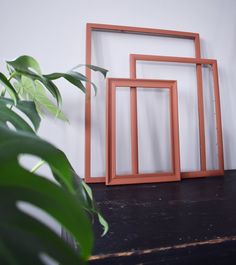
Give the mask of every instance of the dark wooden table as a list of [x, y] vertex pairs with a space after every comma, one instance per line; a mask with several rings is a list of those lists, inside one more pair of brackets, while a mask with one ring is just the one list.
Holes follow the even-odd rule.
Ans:
[[221, 264], [227, 265], [236, 264], [236, 171], [226, 171], [225, 177], [217, 177], [187, 180], [180, 182], [173, 183], [153, 184], [107, 187], [101, 184], [91, 184], [97, 203], [110, 225], [109, 233], [101, 238], [102, 229], [98, 223], [94, 225], [96, 240], [93, 255], [89, 264], [115, 265], [120, 264], [128, 265], [137, 264], [167, 264], [174, 265], [179, 264], [183, 265], [208, 264], [212, 265]]

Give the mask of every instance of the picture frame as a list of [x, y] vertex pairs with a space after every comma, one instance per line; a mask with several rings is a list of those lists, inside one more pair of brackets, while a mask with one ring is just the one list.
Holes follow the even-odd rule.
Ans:
[[[204, 152], [200, 152], [201, 170], [199, 171], [181, 172], [181, 176], [183, 179], [186, 178], [207, 177], [210, 176], [219, 176], [224, 175], [224, 160], [223, 149], [222, 128], [220, 102], [219, 84], [218, 77], [218, 72], [217, 61], [212, 59], [191, 58], [187, 57], [182, 57], [162, 56], [154, 55], [134, 54], [130, 54], [130, 78], [136, 78], [136, 62], [139, 61], [164, 62], [172, 63], [176, 63], [195, 64], [201, 67], [204, 65], [209, 65], [212, 67], [213, 81], [215, 101], [216, 123], [217, 144], [218, 154], [217, 153], [218, 159], [218, 170], [207, 170], [206, 166], [206, 162], [205, 137], [205, 131], [203, 131], [202, 139], [204, 137], [204, 146], [201, 140], [201, 134], [200, 137], [200, 151], [202, 150]], [[203, 106], [200, 106], [204, 114], [204, 108], [202, 100], [197, 103]], [[202, 82], [199, 78], [198, 82], [198, 86], [201, 82], [201, 92], [202, 90]], [[136, 109], [136, 113], [132, 116], [134, 120], [137, 112]], [[204, 127], [202, 125], [200, 132]], [[201, 124], [199, 120], [199, 128]], [[137, 100], [133, 105], [135, 106]]]
[[[178, 107], [177, 82], [173, 80], [160, 80], [142, 79], [108, 78], [107, 83], [106, 111], [107, 115], [106, 120], [106, 164], [106, 185], [136, 184], [143, 183], [169, 182], [170, 181], [180, 181], [180, 164], [179, 141]], [[116, 87], [128, 87], [133, 89], [137, 89], [137, 87], [148, 88], [167, 89], [169, 93], [170, 122], [171, 138], [171, 156], [172, 172], [150, 173], [146, 173], [132, 172], [131, 174], [119, 175], [116, 174]], [[131, 149], [131, 157], [137, 157], [138, 147], [135, 151]]]
[[[198, 33], [187, 32], [179, 31], [148, 28], [136, 27], [113, 25], [92, 23], [87, 23], [86, 28], [86, 64], [88, 65], [92, 63], [92, 31], [107, 32], [114, 32], [128, 34], [135, 34], [153, 36], [170, 37], [174, 38], [189, 39], [194, 41], [194, 47], [196, 59], [201, 57], [200, 42], [200, 38]], [[84, 177], [86, 183], [100, 183], [105, 182], [105, 176], [93, 177], [91, 174], [91, 83], [87, 82], [86, 85], [85, 116], [85, 166]], [[207, 167], [204, 163], [205, 151], [204, 121], [203, 99], [202, 86], [202, 70], [200, 65], [196, 65], [197, 76], [198, 84], [198, 100], [199, 122], [199, 127], [201, 154], [202, 159], [201, 163], [201, 167], [203, 171]], [[136, 90], [132, 88], [130, 92], [131, 94], [131, 132], [131, 144], [133, 150], [137, 149], [137, 135], [135, 134], [137, 125], [136, 123], [137, 117], [135, 117], [137, 110], [135, 105], [137, 100], [136, 95]], [[137, 159], [132, 157], [132, 169], [133, 173], [137, 172]], [[91, 81], [91, 69], [86, 67], [86, 77]]]

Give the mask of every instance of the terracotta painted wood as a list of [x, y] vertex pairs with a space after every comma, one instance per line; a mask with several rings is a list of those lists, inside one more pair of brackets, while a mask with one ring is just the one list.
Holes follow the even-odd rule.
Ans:
[[[165, 182], [172, 181], [180, 181], [180, 162], [179, 143], [178, 106], [177, 85], [176, 81], [161, 80], [139, 79], [110, 78], [108, 77], [107, 82], [107, 121], [106, 127], [107, 129], [107, 151], [106, 162], [107, 164], [106, 185], [134, 184], [143, 183]], [[169, 91], [170, 120], [171, 140], [171, 150], [172, 172], [153, 173], [145, 174], [134, 173], [132, 169], [132, 174], [124, 175], [117, 175], [116, 172], [116, 87], [128, 87], [136, 90], [138, 87], [147, 88], [168, 89]], [[137, 155], [138, 145], [137, 150], [131, 149], [131, 157], [136, 157]]]
[[[195, 50], [195, 54], [196, 58], [201, 58], [200, 45], [200, 39], [198, 33], [187, 32], [168, 30], [148, 28], [111, 25], [103, 24], [87, 23], [86, 30], [86, 64], [91, 64], [91, 60], [92, 56], [91, 51], [91, 43], [92, 31], [110, 32], [114, 32], [128, 34], [134, 34], [154, 36], [170, 37], [177, 38], [190, 39], [194, 41]], [[91, 176], [91, 84], [86, 82], [86, 91], [85, 114], [85, 181], [88, 183], [92, 183], [105, 182], [105, 176], [97, 177]], [[132, 163], [132, 172], [133, 174], [137, 173], [138, 169], [138, 151], [137, 147], [138, 143], [137, 126], [137, 98], [135, 89], [131, 88], [130, 109], [131, 107], [131, 149], [133, 150]], [[201, 169], [205, 169], [204, 161], [205, 151], [204, 123], [204, 119], [203, 100], [201, 88], [199, 83], [198, 95], [199, 103], [199, 121], [201, 130], [200, 135], [200, 150], [202, 159], [201, 164]], [[200, 65], [197, 65], [196, 68], [198, 73], [198, 77], [200, 81], [202, 71]], [[91, 79], [91, 70], [87, 68], [86, 73], [87, 78]]]
[[[201, 65], [206, 64], [212, 66], [212, 70], [214, 85], [215, 104], [216, 114], [216, 122], [217, 130], [216, 128], [217, 136], [218, 158], [218, 170], [206, 170], [206, 158], [205, 151], [200, 153], [201, 167], [201, 171], [197, 171], [185, 172], [181, 173], [182, 178], [189, 178], [202, 177], [222, 175], [224, 174], [224, 160], [223, 151], [222, 128], [221, 116], [220, 105], [220, 101], [219, 86], [218, 77], [217, 62], [216, 60], [208, 59], [178, 57], [162, 56], [150, 55], [134, 54], [130, 54], [130, 73], [131, 77], [136, 77], [136, 61], [150, 61], [163, 62], [184, 63], [195, 64], [201, 67]], [[200, 147], [201, 151], [202, 147], [201, 137], [204, 142], [204, 151], [205, 149], [205, 140], [204, 117], [204, 113], [202, 115], [203, 105], [203, 100], [198, 98], [199, 129]], [[198, 97], [202, 98], [202, 75], [196, 68], [197, 72], [197, 83], [198, 91], [200, 85], [200, 92], [198, 93]], [[200, 118], [201, 114], [202, 118]]]

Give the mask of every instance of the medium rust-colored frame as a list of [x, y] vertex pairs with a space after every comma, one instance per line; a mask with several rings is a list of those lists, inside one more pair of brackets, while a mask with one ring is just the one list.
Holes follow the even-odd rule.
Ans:
[[[196, 58], [201, 58], [200, 45], [200, 39], [198, 33], [185, 32], [168, 30], [147, 28], [135, 27], [101, 24], [87, 23], [86, 28], [86, 64], [91, 64], [91, 57], [92, 59], [91, 49], [92, 31], [111, 32], [146, 35], [153, 36], [157, 36], [178, 38], [189, 39], [194, 41], [195, 50], [195, 54]], [[92, 177], [91, 174], [91, 84], [87, 81], [86, 86], [85, 118], [85, 181], [88, 183], [94, 183], [105, 182], [105, 176], [97, 177]], [[200, 147], [201, 159], [201, 168], [203, 172], [206, 169], [205, 158], [204, 114], [203, 103], [202, 80], [202, 70], [200, 65], [197, 65], [196, 68], [197, 73], [198, 91], [198, 101], [199, 123]], [[131, 110], [131, 149], [133, 150], [132, 154], [137, 154], [137, 115], [137, 108], [136, 104], [137, 100], [136, 89], [131, 87], [131, 102], [130, 106]], [[138, 167], [137, 157], [133, 156], [132, 159], [132, 173], [137, 173]], [[88, 79], [91, 79], [91, 69], [86, 68], [86, 75]]]
[[[218, 154], [218, 170], [213, 170], [201, 169], [200, 171], [182, 172], [181, 175], [182, 178], [187, 178], [204, 177], [211, 176], [224, 175], [224, 160], [223, 151], [222, 128], [220, 104], [219, 84], [218, 79], [217, 60], [207, 59], [194, 58], [178, 57], [162, 56], [150, 55], [134, 54], [130, 54], [130, 78], [136, 78], [136, 61], [146, 61], [165, 62], [195, 64], [200, 66], [205, 65], [211, 65], [212, 69], [213, 76], [214, 90], [215, 101], [216, 121], [217, 138]], [[205, 154], [202, 158], [202, 154], [200, 151], [200, 160], [203, 161], [206, 166], [206, 158]], [[199, 79], [198, 82], [199, 85]], [[201, 86], [202, 88], [202, 83]]]
[[[159, 182], [180, 181], [180, 163], [179, 140], [178, 110], [177, 82], [172, 80], [162, 80], [140, 79], [112, 78], [107, 78], [106, 105], [106, 154], [106, 185], [134, 184], [145, 183]], [[116, 175], [116, 87], [129, 87], [136, 90], [137, 87], [146, 88], [169, 89], [170, 126], [171, 134], [171, 152], [172, 172], [156, 173], [145, 173], [139, 174], [139, 172], [126, 175]], [[136, 150], [131, 150], [131, 158], [135, 155]]]

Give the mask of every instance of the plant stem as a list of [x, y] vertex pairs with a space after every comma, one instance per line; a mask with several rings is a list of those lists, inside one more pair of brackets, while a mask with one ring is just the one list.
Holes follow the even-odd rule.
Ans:
[[17, 72], [13, 72], [8, 79], [8, 81], [9, 81], [16, 76]]
[[41, 160], [31, 169], [31, 173], [35, 173], [38, 169], [46, 163], [44, 160]]

